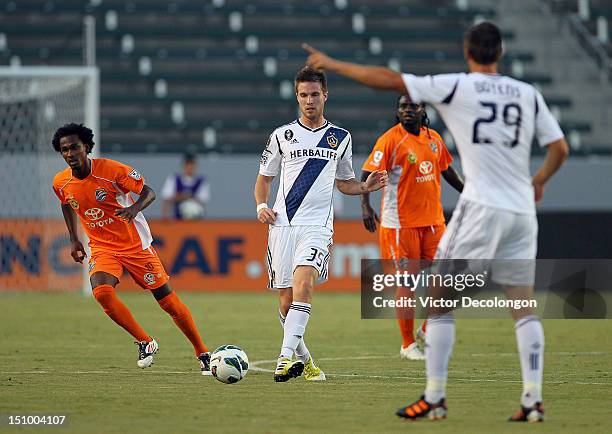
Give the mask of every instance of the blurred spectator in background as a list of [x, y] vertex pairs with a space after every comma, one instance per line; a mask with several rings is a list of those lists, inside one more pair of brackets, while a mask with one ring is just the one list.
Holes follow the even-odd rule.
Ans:
[[167, 219], [171, 218], [179, 220], [187, 220], [200, 219], [204, 217], [206, 206], [210, 200], [210, 186], [205, 176], [197, 173], [197, 168], [196, 155], [189, 153], [184, 156], [182, 173], [168, 176], [162, 188], [161, 193], [163, 200], [162, 218]]

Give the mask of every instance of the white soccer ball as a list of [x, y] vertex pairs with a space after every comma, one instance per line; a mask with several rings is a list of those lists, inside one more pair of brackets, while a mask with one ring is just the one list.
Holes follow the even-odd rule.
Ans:
[[210, 366], [212, 374], [218, 381], [228, 384], [233, 384], [243, 379], [247, 374], [249, 367], [249, 363], [247, 355], [240, 347], [233, 345], [222, 345], [211, 353], [211, 359]]
[[180, 203], [179, 207], [180, 213], [183, 218], [187, 220], [198, 219], [202, 218], [204, 215], [204, 207], [197, 201], [193, 199], [187, 199]]

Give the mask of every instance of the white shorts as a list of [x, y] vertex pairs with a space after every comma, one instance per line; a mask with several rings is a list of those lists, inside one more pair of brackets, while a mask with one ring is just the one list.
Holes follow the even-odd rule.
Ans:
[[490, 207], [467, 200], [460, 199], [445, 233], [441, 239], [434, 259], [495, 260], [490, 262], [491, 268], [491, 279], [500, 284], [514, 286], [530, 285], [534, 283], [535, 275], [535, 261], [537, 250], [537, 241], [538, 225], [536, 216], [531, 214], [520, 214], [505, 210]]
[[296, 267], [304, 265], [311, 266], [317, 270], [319, 275], [316, 284], [324, 283], [328, 276], [329, 249], [332, 244], [333, 231], [329, 228], [318, 226], [272, 226], [269, 231], [267, 258], [269, 281], [268, 288], [292, 288], [293, 274]]

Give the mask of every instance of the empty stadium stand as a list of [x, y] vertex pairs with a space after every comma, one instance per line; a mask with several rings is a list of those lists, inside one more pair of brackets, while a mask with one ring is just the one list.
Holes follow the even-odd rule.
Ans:
[[[419, 74], [461, 71], [465, 69], [461, 48], [463, 32], [476, 20], [496, 17], [496, 9], [485, 7], [464, 7], [467, 3], [448, 0], [378, 0], [292, 1], [188, 0], [91, 0], [87, 3], [64, 0], [11, 0], [0, 5], [0, 65], [78, 65], [83, 63], [83, 17], [90, 14], [96, 18], [97, 63], [101, 71], [101, 119], [102, 149], [112, 152], [181, 152], [187, 149], [203, 152], [240, 153], [259, 153], [273, 127], [293, 120], [296, 115], [292, 78], [306, 60], [299, 44], [306, 41], [340, 58], [383, 65]], [[377, 136], [393, 124], [395, 95], [372, 91], [336, 77], [330, 77], [330, 96], [326, 112], [329, 119], [350, 129], [354, 137], [355, 152], [368, 153]], [[550, 106], [558, 112], [571, 108], [574, 103], [573, 97], [548, 91], [553, 79], [546, 70], [525, 72], [525, 67], [535, 60], [529, 49], [507, 52], [502, 64], [504, 72], [542, 87]], [[587, 119], [562, 120], [564, 129], [575, 134], [588, 133], [592, 127]], [[434, 119], [434, 128], [443, 129], [439, 121]], [[505, 35], [510, 41], [514, 35], [509, 30]]]

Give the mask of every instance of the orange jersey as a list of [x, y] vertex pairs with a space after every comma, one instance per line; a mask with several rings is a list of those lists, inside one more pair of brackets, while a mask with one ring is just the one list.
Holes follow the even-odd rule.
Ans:
[[134, 220], [130, 223], [115, 216], [115, 210], [129, 206], [134, 203], [131, 192], [139, 194], [144, 186], [144, 178], [137, 170], [116, 161], [108, 159], [91, 159], [91, 173], [84, 179], [79, 179], [73, 176], [70, 166], [56, 175], [53, 182], [53, 189], [62, 204], [69, 204], [78, 216], [90, 241], [89, 244], [92, 250], [108, 250], [116, 252], [129, 252], [146, 249], [152, 244], [152, 236], [148, 225], [142, 213], [138, 213]]
[[389, 175], [389, 185], [385, 187], [383, 194], [381, 226], [389, 228], [406, 228], [440, 225], [445, 223], [441, 201], [441, 172], [447, 170], [453, 159], [439, 134], [431, 129], [422, 128], [419, 136], [411, 135], [398, 123], [382, 135], [377, 141], [370, 155], [363, 166], [363, 171], [387, 170]]

